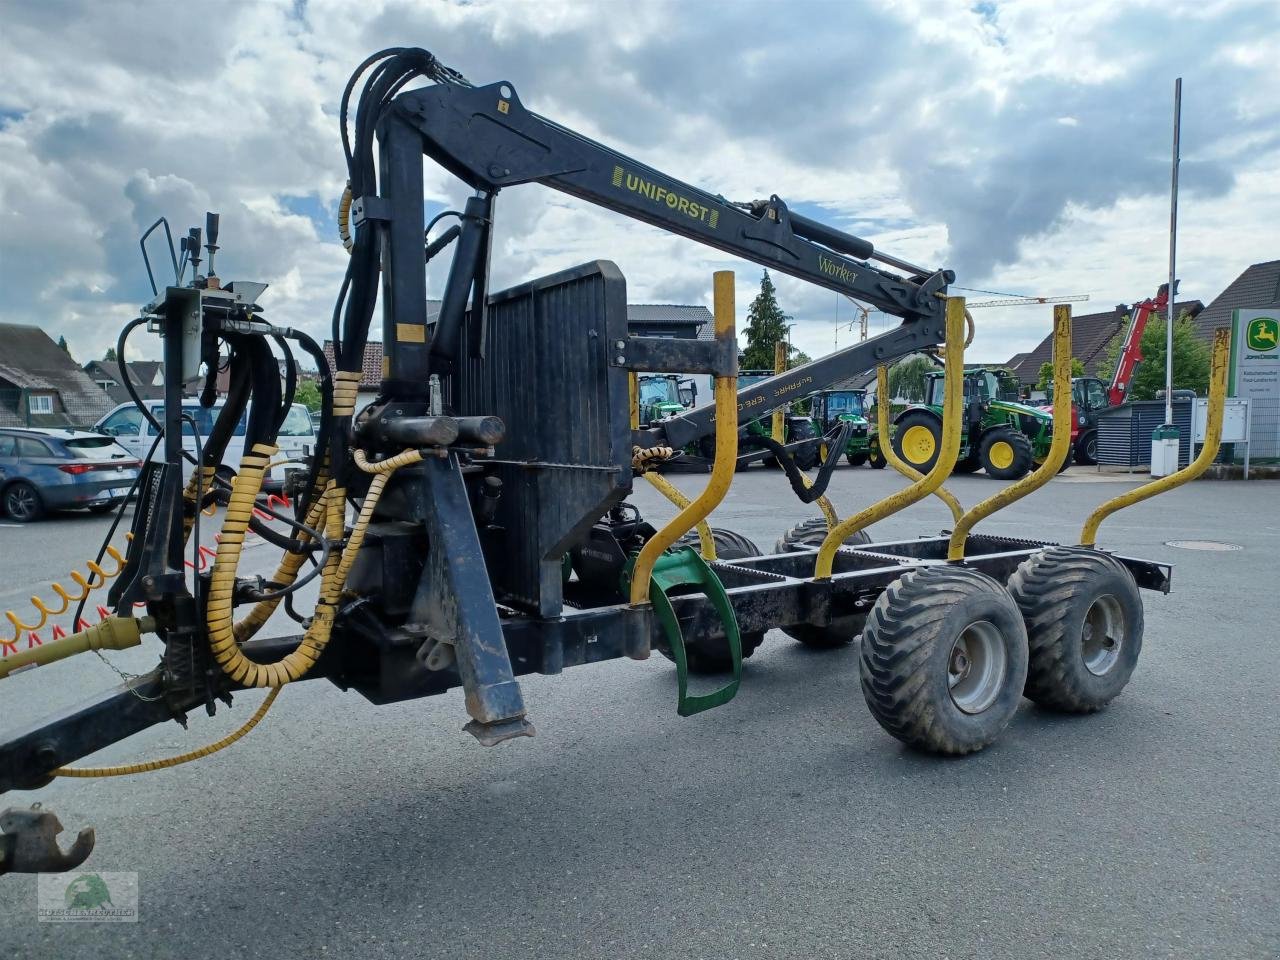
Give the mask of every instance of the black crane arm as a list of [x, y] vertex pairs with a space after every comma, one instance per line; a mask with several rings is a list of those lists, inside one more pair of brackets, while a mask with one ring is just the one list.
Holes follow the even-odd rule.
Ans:
[[[922, 281], [933, 273], [876, 252], [872, 243], [793, 212], [776, 196], [746, 204], [734, 203], [684, 183], [525, 109], [510, 82], [499, 82], [478, 88], [439, 83], [397, 97], [393, 109], [421, 131], [424, 153], [479, 191], [491, 192], [505, 186], [535, 182], [875, 305], [878, 309], [900, 316], [937, 316], [942, 306], [921, 290]], [[914, 275], [909, 280], [874, 267], [864, 260], [880, 257]]]

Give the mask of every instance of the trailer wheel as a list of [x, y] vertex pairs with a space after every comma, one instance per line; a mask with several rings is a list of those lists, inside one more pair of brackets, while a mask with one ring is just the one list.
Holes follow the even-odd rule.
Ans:
[[1043, 706], [1071, 713], [1088, 713], [1102, 709], [1121, 692], [1133, 673], [1141, 650], [1144, 621], [1142, 603], [1137, 586], [1128, 568], [1108, 554], [1081, 548], [1052, 547], [1036, 553], [1022, 563], [1009, 581], [1009, 589], [1022, 612], [1029, 635], [1030, 661], [1025, 696]]
[[1033, 467], [1034, 459], [1031, 444], [1025, 434], [1008, 427], [1001, 427], [986, 432], [981, 441], [979, 455], [984, 471], [991, 477], [1002, 480], [1015, 480], [1021, 478]]
[[846, 459], [848, 464], [855, 467], [860, 466], [868, 462], [869, 453], [865, 451], [856, 453], [850, 452], [846, 453]]
[[1018, 707], [1026, 679], [1028, 656], [1026, 629], [1020, 612], [1009, 593], [995, 580], [971, 568], [937, 565], [909, 572], [888, 586], [873, 606], [862, 634], [860, 664], [862, 692], [874, 717], [887, 732], [910, 746], [941, 754], [960, 755], [980, 750], [992, 742], [1011, 720]]
[[[784, 633], [808, 647], [815, 649], [833, 649], [845, 646], [861, 633], [866, 620], [866, 614], [852, 614], [833, 619], [827, 626], [821, 626], [805, 623], [780, 627]], [[825, 538], [828, 529], [824, 518], [818, 517], [804, 521], [787, 530], [775, 545], [775, 554], [819, 548]], [[845, 545], [856, 545], [870, 543], [871, 539], [865, 530], [860, 530], [843, 539]]]
[[[722, 638], [700, 643], [697, 638], [686, 638], [686, 662], [691, 674], [714, 674], [731, 671], [732, 663], [726, 643]], [[718, 560], [735, 560], [758, 556], [762, 553], [757, 545], [748, 538], [732, 530], [712, 527], [712, 533]], [[762, 643], [765, 635], [763, 631], [740, 633], [741, 654], [744, 660], [750, 657]], [[684, 535], [676, 544], [699, 549], [700, 543], [696, 529]], [[672, 654], [664, 641], [656, 645], [662, 655], [674, 662]]]
[[1074, 450], [1074, 458], [1076, 463], [1082, 465], [1096, 465], [1098, 461], [1097, 456], [1097, 432], [1095, 428], [1077, 438]]
[[898, 424], [892, 440], [894, 450], [900, 458], [922, 473], [928, 473], [936, 461], [941, 445], [941, 425], [937, 418], [929, 412], [915, 411], [904, 415]]

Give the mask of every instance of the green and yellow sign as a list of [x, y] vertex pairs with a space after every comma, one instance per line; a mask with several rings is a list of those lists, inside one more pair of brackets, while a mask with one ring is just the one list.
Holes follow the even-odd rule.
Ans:
[[1273, 306], [1251, 309], [1244, 308], [1233, 311], [1233, 347], [1230, 365], [1230, 396], [1250, 399], [1253, 412], [1251, 420], [1250, 455], [1255, 458], [1280, 457], [1280, 431], [1271, 412], [1280, 407], [1280, 310]]
[[1280, 348], [1280, 322], [1275, 317], [1267, 316], [1259, 316], [1248, 321], [1245, 330], [1245, 342], [1248, 350], [1261, 352]]

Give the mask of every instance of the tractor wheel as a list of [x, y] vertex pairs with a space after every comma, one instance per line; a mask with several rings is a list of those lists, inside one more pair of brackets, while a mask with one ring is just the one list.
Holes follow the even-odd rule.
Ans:
[[[726, 672], [732, 669], [732, 663], [726, 641], [718, 639], [701, 643], [696, 639], [686, 639], [686, 661], [690, 674], [713, 674]], [[760, 549], [753, 541], [734, 531], [722, 528], [711, 528], [718, 560], [735, 560], [762, 555]], [[765, 635], [763, 631], [740, 633], [741, 654], [744, 660], [750, 657], [761, 644]], [[696, 529], [684, 535], [676, 544], [699, 549], [700, 542]], [[675, 662], [672, 653], [665, 643], [658, 643], [659, 653]]]
[[901, 459], [922, 473], [929, 472], [936, 461], [941, 445], [941, 425], [936, 417], [929, 413], [917, 411], [908, 413], [899, 421], [892, 441], [894, 450]]
[[794, 443], [800, 441], [810, 441], [791, 451], [791, 455], [797, 467], [803, 471], [812, 470], [819, 462], [819, 449], [821, 442], [821, 438], [810, 419], [801, 417], [788, 420], [788, 427], [787, 438], [789, 443]]
[[997, 581], [969, 567], [933, 566], [909, 572], [888, 586], [874, 604], [862, 634], [860, 662], [862, 691], [872, 714], [887, 732], [911, 746], [936, 753], [956, 755], [971, 753], [989, 745], [1009, 723], [1017, 709], [1026, 680], [1028, 657], [1027, 635], [1021, 614], [1009, 593]]
[[952, 472], [956, 474], [971, 474], [982, 468], [982, 464], [979, 457], [976, 452], [971, 447], [971, 452], [966, 456], [957, 460]]
[[798, 468], [804, 472], [813, 469], [819, 463], [819, 453], [817, 441], [806, 444], [792, 451], [793, 460]]
[[846, 452], [846, 459], [848, 464], [855, 467], [863, 465], [868, 461], [869, 454], [866, 450], [858, 453]]
[[983, 467], [988, 476], [1002, 480], [1015, 480], [1022, 477], [1032, 468], [1034, 461], [1032, 448], [1029, 439], [1022, 433], [1007, 426], [986, 431], [982, 439], [979, 456]]
[[[784, 633], [808, 647], [815, 649], [834, 649], [847, 645], [862, 631], [866, 618], [866, 614], [853, 614], [833, 619], [828, 625], [798, 624], [781, 627]], [[817, 517], [800, 523], [786, 531], [776, 544], [774, 552], [778, 554], [818, 548], [825, 539], [828, 530], [825, 518]], [[853, 546], [872, 542], [866, 530], [854, 532], [843, 540], [843, 544]]]
[[1076, 463], [1082, 465], [1094, 465], [1098, 464], [1097, 453], [1097, 432], [1094, 428], [1078, 437], [1074, 449], [1074, 458]]
[[1043, 706], [1065, 712], [1086, 713], [1102, 709], [1122, 691], [1134, 671], [1141, 650], [1144, 621], [1142, 604], [1135, 581], [1125, 566], [1108, 554], [1081, 548], [1052, 547], [1036, 553], [1022, 563], [1009, 581], [1009, 589], [1022, 612], [1029, 636], [1030, 660], [1025, 696]]
[[878, 445], [868, 451], [868, 462], [871, 468], [879, 470], [883, 469], [887, 466], [887, 462]]

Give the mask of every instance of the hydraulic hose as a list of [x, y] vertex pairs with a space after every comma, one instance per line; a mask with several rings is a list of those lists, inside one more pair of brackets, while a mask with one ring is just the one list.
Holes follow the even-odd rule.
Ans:
[[172, 767], [205, 757], [219, 751], [241, 739], [259, 723], [271, 707], [280, 691], [281, 687], [273, 687], [246, 724], [214, 743], [201, 748], [163, 759], [103, 767], [60, 767], [52, 771], [53, 776], [76, 778], [92, 778], [130, 775]]

